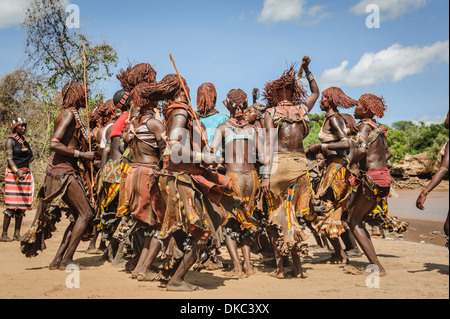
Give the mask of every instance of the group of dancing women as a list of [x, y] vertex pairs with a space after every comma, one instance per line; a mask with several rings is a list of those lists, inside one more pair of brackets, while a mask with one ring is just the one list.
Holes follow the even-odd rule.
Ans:
[[[262, 93], [264, 103], [258, 103], [253, 93], [253, 104], [242, 89], [231, 89], [223, 102], [230, 115], [216, 111], [217, 93], [213, 83], [203, 83], [197, 90], [196, 111], [192, 105], [188, 83], [178, 72], [164, 76], [160, 81], [156, 81], [156, 72], [149, 63], [140, 63], [121, 70], [117, 76], [121, 86], [111, 99], [98, 105], [88, 116], [89, 122], [84, 122], [78, 111], [86, 106], [86, 89], [83, 83], [70, 81], [62, 89], [62, 109], [55, 121], [50, 143], [52, 154], [47, 167], [44, 185], [39, 191], [36, 215], [30, 228], [20, 239], [21, 253], [32, 258], [45, 248], [64, 213], [70, 221], [58, 250], [48, 269], [63, 270], [74, 261], [74, 254], [81, 240], [90, 242], [87, 252], [103, 251], [112, 262], [123, 265], [133, 278], [140, 281], [159, 281], [168, 291], [193, 291], [202, 289], [184, 280], [189, 269], [210, 263], [217, 264], [221, 246], [226, 248], [232, 263], [225, 275], [242, 277], [255, 274], [251, 253], [256, 243], [271, 251], [276, 269], [269, 275], [282, 279], [288, 277], [305, 278], [301, 260], [309, 254], [308, 237], [312, 235], [321, 246], [329, 242], [334, 250], [328, 264], [348, 264], [351, 250], [360, 247], [370, 263], [377, 266], [381, 277], [387, 273], [378, 259], [369, 234], [365, 227], [365, 220], [390, 193], [391, 179], [387, 163], [390, 157], [385, 128], [374, 118], [382, 118], [387, 107], [383, 98], [372, 94], [364, 94], [357, 100], [346, 95], [340, 88], [331, 87], [321, 92], [309, 67], [311, 59], [305, 55], [298, 72], [294, 63], [277, 79], [266, 83]], [[318, 138], [320, 142], [305, 148], [303, 142], [310, 132], [308, 115], [318, 101], [326, 116]], [[425, 189], [419, 197], [417, 206], [422, 206], [427, 195], [438, 182]], [[441, 175], [448, 171], [448, 145], [446, 145]], [[340, 108], [354, 108], [354, 116], [338, 112]], [[300, 79], [303, 74], [310, 90], [309, 95]], [[293, 268], [289, 274], [285, 269], [291, 259]]]

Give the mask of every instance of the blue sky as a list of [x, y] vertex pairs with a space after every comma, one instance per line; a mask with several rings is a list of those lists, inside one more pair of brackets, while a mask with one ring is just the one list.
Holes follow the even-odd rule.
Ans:
[[[175, 73], [169, 54], [173, 55], [181, 75], [185, 77], [191, 90], [191, 99], [195, 107], [197, 87], [204, 82], [213, 82], [218, 92], [218, 110], [227, 113], [221, 102], [230, 89], [240, 88], [247, 92], [250, 100], [252, 88], [263, 89], [266, 82], [278, 78], [291, 62], [299, 63], [305, 54], [312, 59], [310, 68], [317, 80], [321, 91], [331, 86], [338, 86], [355, 99], [365, 93], [383, 95], [389, 108], [381, 122], [389, 125], [398, 120], [443, 122], [449, 108], [449, 2], [444, 0], [345, 0], [341, 1], [309, 0], [255, 0], [143, 1], [69, 0], [80, 7], [81, 29], [95, 42], [106, 41], [114, 46], [120, 58], [116, 73], [130, 62], [148, 62], [156, 69], [158, 81], [168, 73]], [[0, 0], [0, 38], [3, 44], [0, 49], [0, 76], [21, 66], [25, 60], [25, 35], [19, 25], [25, 7], [30, 0]], [[365, 10], [369, 4], [376, 4], [380, 10], [380, 28], [366, 27], [366, 19], [372, 13]], [[110, 98], [119, 87], [119, 81], [114, 77], [97, 85]], [[317, 102], [312, 113], [321, 112]]]

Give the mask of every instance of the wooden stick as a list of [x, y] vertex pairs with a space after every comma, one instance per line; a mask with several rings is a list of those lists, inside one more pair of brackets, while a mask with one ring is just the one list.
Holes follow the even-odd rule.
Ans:
[[209, 150], [210, 148], [208, 142], [204, 137], [203, 130], [200, 122], [192, 105], [188, 94], [181, 77], [176, 66], [173, 56], [170, 53], [170, 59], [172, 60], [173, 64], [178, 76], [185, 94], [187, 98], [189, 104], [192, 109], [194, 116], [195, 119], [200, 129], [201, 135], [202, 140], [204, 141]]
[[92, 149], [91, 146], [91, 140], [89, 134], [90, 129], [89, 124], [89, 111], [87, 95], [86, 73], [86, 63], [85, 50], [84, 39], [82, 43], [83, 47], [83, 52], [84, 70], [84, 81], [85, 97], [86, 109], [87, 125], [87, 129], [89, 148], [90, 153]]
[[297, 75], [299, 78], [302, 78], [303, 74], [303, 67], [301, 66]]
[[[86, 71], [86, 61], [85, 50], [84, 39], [82, 43], [83, 47], [83, 51], [84, 71], [84, 80], [85, 98], [86, 108], [87, 128], [87, 133], [89, 148], [89, 152], [91, 152], [92, 151], [90, 134], [89, 121], [89, 111], [87, 95]], [[91, 181], [91, 191], [90, 193], [91, 197], [91, 201], [94, 202], [93, 199], [93, 195], [94, 179], [93, 172], [94, 170], [92, 161], [90, 161]]]

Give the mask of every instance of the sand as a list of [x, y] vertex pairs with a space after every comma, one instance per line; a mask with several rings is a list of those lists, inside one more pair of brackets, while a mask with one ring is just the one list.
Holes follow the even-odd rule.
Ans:
[[[444, 222], [401, 218], [411, 223], [409, 230], [401, 236], [389, 232], [385, 238], [374, 237], [373, 242], [380, 260], [388, 272], [387, 276], [379, 278], [365, 272], [368, 263], [365, 257], [351, 258], [350, 266], [320, 264], [331, 255], [329, 250], [318, 247], [311, 236], [309, 241], [311, 253], [303, 261], [306, 279], [289, 278], [282, 280], [269, 277], [268, 273], [274, 270], [270, 263], [270, 258], [265, 258], [261, 255], [252, 255], [254, 266], [257, 271], [255, 275], [243, 279], [229, 278], [223, 275], [223, 270], [214, 270], [190, 271], [187, 276], [187, 280], [204, 288], [201, 292], [169, 292], [159, 286], [159, 282], [139, 282], [130, 278], [130, 274], [124, 271], [123, 266], [114, 266], [97, 255], [88, 255], [84, 253], [89, 243], [82, 241], [75, 255], [75, 261], [80, 267], [79, 272], [51, 271], [47, 269], [56, 252], [68, 221], [61, 220], [53, 237], [47, 241], [47, 249], [34, 258], [26, 258], [20, 251], [20, 242], [0, 242], [0, 299], [177, 299], [181, 300], [214, 299], [370, 299], [449, 299], [449, 251], [443, 244], [445, 240], [442, 228]], [[27, 230], [34, 216], [34, 211], [30, 211], [24, 219], [22, 234]], [[221, 261], [230, 262], [228, 254], [222, 248]], [[13, 220], [8, 233], [12, 238]]]

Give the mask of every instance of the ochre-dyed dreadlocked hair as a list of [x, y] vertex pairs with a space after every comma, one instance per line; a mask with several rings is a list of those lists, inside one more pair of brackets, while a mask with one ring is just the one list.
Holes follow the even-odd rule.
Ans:
[[89, 115], [90, 125], [91, 128], [98, 126], [102, 127], [109, 123], [112, 120], [117, 116], [117, 109], [112, 99], [111, 99], [103, 103], [99, 102], [101, 101], [97, 101], [97, 107], [93, 110], [91, 111]]
[[373, 114], [379, 118], [382, 118], [384, 115], [384, 113], [387, 108], [385, 101], [383, 97], [379, 97], [373, 94], [363, 94], [360, 98], [358, 102], [362, 105], [365, 110], [370, 110]]
[[120, 82], [123, 89], [127, 92], [131, 92], [135, 86], [136, 86], [140, 83], [144, 82], [149, 83], [156, 83], [156, 77], [157, 73], [150, 64], [146, 63], [141, 63], [134, 66], [130, 66], [125, 70], [122, 69], [116, 77]]
[[139, 108], [141, 113], [144, 112], [148, 112], [153, 113], [153, 108], [157, 107], [157, 100], [153, 100], [151, 97], [150, 91], [155, 84], [153, 83], [142, 82], [137, 85], [132, 91], [130, 97], [133, 103], [133, 107]]
[[267, 104], [268, 107], [273, 107], [277, 106], [280, 101], [278, 101], [276, 91], [285, 88], [289, 88], [293, 90], [292, 103], [297, 104], [302, 103], [306, 97], [306, 90], [304, 89], [302, 84], [297, 81], [296, 76], [296, 64], [292, 64], [289, 69], [286, 70], [279, 79], [266, 83], [263, 93], [263, 97]]
[[96, 100], [97, 107], [89, 112], [89, 117], [88, 115], [89, 121], [89, 127], [92, 128], [99, 126], [101, 126], [102, 120], [101, 114], [102, 110], [104, 104], [100, 101]]
[[[174, 100], [179, 97], [184, 93], [182, 86], [177, 74], [167, 74], [162, 80], [158, 82], [149, 89], [145, 94], [146, 97], [155, 101], [165, 101], [169, 100], [170, 101]], [[185, 88], [189, 91], [187, 84], [185, 79], [181, 77]]]
[[113, 101], [113, 99], [108, 99], [103, 105], [100, 111], [99, 112], [102, 117], [103, 121], [103, 125], [109, 124], [108, 123], [108, 122], [114, 119], [117, 115], [117, 109]]
[[79, 108], [85, 105], [85, 89], [83, 84], [79, 82], [73, 82], [71, 81], [65, 85], [62, 90], [62, 97], [63, 101], [62, 106], [63, 109], [72, 108]]
[[229, 104], [240, 105], [244, 104], [244, 108], [248, 106], [247, 95], [243, 90], [239, 89], [232, 89], [232, 91], [231, 89], [227, 95], [227, 100], [225, 101]]
[[347, 96], [340, 88], [335, 87], [331, 87], [323, 91], [322, 95], [327, 98], [330, 102], [331, 107], [335, 110], [339, 107], [342, 107], [347, 109], [356, 106], [358, 102], [355, 100]]
[[198, 88], [197, 93], [197, 103], [198, 111], [203, 114], [207, 113], [213, 110], [216, 106], [217, 94], [215, 87], [212, 83], [206, 82], [208, 83], [204, 83]]

